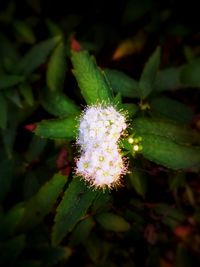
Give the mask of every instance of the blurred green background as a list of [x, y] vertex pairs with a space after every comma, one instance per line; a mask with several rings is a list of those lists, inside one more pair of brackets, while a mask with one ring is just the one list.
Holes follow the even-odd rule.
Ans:
[[[33, 267], [38, 266], [103, 266], [192, 267], [200, 266], [200, 179], [199, 172], [200, 90], [200, 53], [199, 10], [197, 1], [157, 1], [153, 0], [95, 1], [63, 1], [21, 0], [9, 1], [1, 0], [0, 7], [0, 199], [0, 265], [5, 266]], [[132, 172], [124, 178], [123, 186], [110, 192], [91, 192], [80, 182], [72, 182], [74, 159], [77, 155], [72, 132], [76, 116], [87, 102], [81, 94], [71, 68], [78, 68], [71, 60], [71, 43], [74, 39], [85, 49], [95, 56], [97, 63], [105, 72], [114, 92], [115, 99], [122, 104], [122, 108], [128, 109], [131, 124], [138, 135], [153, 134], [169, 138], [170, 142], [161, 144], [162, 138], [156, 151], [156, 144], [144, 143], [143, 154], [130, 154], [130, 145], [125, 142], [124, 149], [130, 157], [130, 168]], [[145, 65], [151, 57], [150, 69], [160, 65], [151, 89], [143, 94], [134, 91]], [[172, 154], [168, 154], [168, 143], [172, 146]], [[58, 204], [66, 197], [64, 206]], [[51, 124], [48, 120], [60, 118]], [[173, 151], [175, 147], [179, 152], [178, 156]], [[63, 210], [68, 211], [63, 215]]]

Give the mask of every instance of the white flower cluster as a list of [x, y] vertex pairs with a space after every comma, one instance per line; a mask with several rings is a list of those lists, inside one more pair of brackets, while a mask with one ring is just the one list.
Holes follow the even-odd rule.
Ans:
[[112, 106], [106, 107], [99, 106], [92, 106], [87, 108], [81, 118], [80, 122], [79, 131], [79, 135], [77, 140], [77, 144], [81, 146], [81, 155], [77, 162], [76, 174], [81, 176], [92, 185], [96, 187], [110, 187], [119, 182], [121, 175], [126, 173], [126, 167], [123, 159], [120, 154], [120, 150], [118, 147], [118, 141], [121, 135], [127, 126], [125, 117], [117, 111]]

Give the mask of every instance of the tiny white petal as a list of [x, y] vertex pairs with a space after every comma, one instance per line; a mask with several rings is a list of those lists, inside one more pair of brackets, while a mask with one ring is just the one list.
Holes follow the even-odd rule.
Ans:
[[126, 169], [118, 147], [118, 141], [122, 133], [127, 127], [125, 117], [116, 110], [111, 106], [107, 107], [97, 106], [93, 106], [87, 108], [82, 117], [80, 121], [79, 130], [79, 135], [77, 139], [77, 144], [81, 146], [81, 156], [77, 162], [77, 166], [76, 170], [77, 174], [82, 176], [88, 181], [92, 184], [97, 187], [112, 186], [112, 184], [117, 182], [120, 178], [120, 175], [124, 174]]

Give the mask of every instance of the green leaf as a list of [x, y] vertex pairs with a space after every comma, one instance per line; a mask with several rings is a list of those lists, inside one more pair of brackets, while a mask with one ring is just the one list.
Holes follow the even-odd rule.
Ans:
[[167, 31], [168, 31], [170, 35], [175, 36], [177, 36], [177, 38], [182, 38], [186, 37], [189, 33], [189, 30], [187, 26], [179, 22], [174, 22], [176, 23], [173, 23], [166, 28], [168, 28]]
[[14, 162], [11, 160], [3, 159], [5, 160], [1, 160], [0, 165], [0, 199], [0, 203], [9, 191], [10, 189], [13, 176], [13, 172]]
[[[24, 178], [23, 185], [23, 190], [24, 200], [28, 200], [36, 194], [37, 194], [38, 190], [40, 189], [41, 185], [40, 177], [38, 177], [38, 173], [33, 171], [31, 171], [29, 170], [26, 174]], [[42, 169], [41, 172], [43, 171]], [[42, 175], [41, 173], [40, 175]]]
[[161, 55], [160, 47], [158, 47], [148, 60], [144, 67], [139, 83], [140, 93], [140, 97], [143, 99], [147, 97], [154, 89], [158, 70], [160, 62], [160, 53]]
[[68, 260], [72, 253], [72, 249], [68, 247], [60, 246], [54, 247], [43, 245], [44, 246], [39, 246], [36, 251], [37, 256], [40, 261], [42, 261], [42, 266], [46, 266], [51, 267], [49, 266], [54, 266], [60, 262], [60, 261], [64, 261]]
[[1, 219], [0, 226], [0, 239], [11, 236], [13, 235], [17, 225], [21, 218], [23, 214], [24, 210], [24, 205], [23, 203], [19, 203], [10, 209], [5, 216]]
[[22, 100], [18, 91], [19, 90], [13, 89], [11, 90], [6, 90], [5, 92], [5, 96], [13, 103], [19, 108], [23, 108]]
[[100, 103], [104, 102], [108, 102], [112, 99], [111, 95], [112, 95], [109, 85], [106, 79], [105, 75], [101, 69], [99, 69], [93, 57], [92, 59], [91, 57], [87, 51], [83, 51], [77, 52], [72, 51], [72, 55], [71, 58], [74, 70], [73, 71], [74, 74], [77, 80], [79, 86], [81, 90], [81, 93], [88, 105]]
[[29, 44], [31, 44], [35, 43], [36, 39], [33, 31], [31, 28], [26, 22], [17, 20], [18, 21], [14, 21], [13, 25], [14, 29], [16, 35], [19, 40]]
[[60, 41], [61, 37], [62, 36], [57, 36], [53, 38], [52, 38], [35, 45], [21, 60], [15, 69], [16, 73], [22, 74], [26, 76], [29, 75], [42, 64], [45, 63], [46, 60], [52, 50], [57, 44]]
[[196, 54], [192, 46], [191, 48], [189, 45], [184, 45], [184, 56], [187, 62], [191, 62], [195, 57], [196, 55], [194, 54]]
[[25, 100], [28, 105], [33, 106], [34, 102], [34, 98], [31, 85], [27, 83], [21, 83], [19, 86], [19, 90], [21, 94], [24, 98]]
[[[7, 114], [8, 118], [7, 122], [7, 126], [6, 128], [1, 130], [0, 133], [2, 136], [2, 142], [6, 153], [7, 158], [11, 159], [12, 157], [13, 151], [13, 147], [17, 131], [17, 126], [19, 122], [19, 109], [15, 106], [8, 102], [8, 110]], [[23, 112], [24, 114], [24, 111]]]
[[138, 110], [138, 106], [136, 104], [130, 103], [125, 103], [121, 105], [121, 106], [124, 111], [128, 111], [128, 113], [129, 117], [133, 117], [136, 113]]
[[70, 242], [73, 246], [78, 244], [83, 243], [86, 241], [89, 236], [90, 233], [94, 225], [94, 222], [92, 218], [90, 217], [88, 217], [80, 222], [72, 233], [72, 235], [70, 239]]
[[122, 102], [122, 97], [120, 92], [118, 92], [114, 98], [113, 104], [115, 105], [119, 105], [120, 104], [121, 106]]
[[55, 219], [55, 223], [53, 228], [52, 237], [52, 243], [55, 245], [61, 242], [64, 237], [70, 232], [78, 221], [86, 214], [87, 210], [92, 203], [96, 195], [96, 192], [90, 188], [82, 181], [81, 181], [78, 177], [73, 179], [73, 180], [65, 192], [65, 193], [61, 202], [57, 209], [57, 213]]
[[2, 133], [1, 131], [2, 137], [2, 141], [8, 158], [11, 159], [12, 157], [13, 152], [13, 148], [15, 140], [17, 129], [17, 122], [15, 121], [14, 120], [12, 125], [9, 121], [9, 123], [8, 127], [6, 129], [2, 129]]
[[42, 139], [39, 137], [35, 135], [34, 135], [31, 141], [29, 146], [28, 151], [26, 154], [26, 158], [29, 162], [33, 161], [38, 160], [40, 156], [44, 150], [45, 147], [47, 143], [47, 140], [43, 139]]
[[178, 66], [180, 67], [173, 67], [162, 70], [158, 72], [156, 80], [155, 88], [157, 91], [174, 90], [178, 89], [182, 87], [183, 87], [180, 80], [180, 75], [183, 68], [183, 66]]
[[105, 73], [113, 91], [120, 94], [125, 97], [135, 98], [139, 98], [140, 97], [139, 86], [138, 82], [124, 73], [120, 71], [116, 70], [109, 69], [105, 69]]
[[19, 235], [17, 236], [12, 238], [2, 243], [0, 243], [0, 265], [9, 267], [10, 266], [16, 266], [14, 265], [18, 257], [24, 248], [25, 246], [25, 235]]
[[38, 104], [37, 104], [33, 106], [23, 106], [23, 108], [22, 109], [18, 109], [18, 115], [17, 122], [18, 124], [25, 123], [28, 118], [32, 115], [33, 115], [37, 108], [38, 108]]
[[43, 121], [36, 124], [36, 128], [34, 131], [35, 134], [41, 137], [52, 139], [72, 139], [76, 138], [76, 134], [77, 128], [76, 129], [77, 123], [77, 118], [75, 117], [68, 117], [70, 118], [55, 119]]
[[0, 128], [5, 129], [7, 124], [7, 111], [8, 113], [7, 106], [7, 101], [2, 93], [0, 93]]
[[174, 228], [181, 224], [186, 219], [182, 211], [176, 208], [170, 206], [166, 204], [160, 203], [161, 204], [157, 204], [155, 208], [156, 213], [162, 216], [161, 221], [162, 219], [162, 222], [172, 228]]
[[6, 75], [0, 75], [0, 89], [4, 89], [15, 86], [20, 83], [24, 80], [24, 76], [16, 75], [8, 75], [4, 74]]
[[170, 190], [177, 190], [181, 187], [185, 187], [187, 184], [186, 177], [186, 173], [182, 172], [177, 172], [179, 173], [176, 173], [172, 176], [168, 177], [170, 178], [169, 181], [169, 186]]
[[74, 101], [69, 98], [64, 94], [63, 93], [58, 91], [52, 92], [48, 92], [46, 91], [44, 96], [42, 98], [42, 106], [50, 113], [56, 116], [63, 117], [61, 116], [66, 116], [76, 114], [80, 112], [80, 108], [74, 103]]
[[123, 13], [123, 22], [126, 24], [128, 24], [132, 22], [136, 21], [142, 18], [146, 13], [152, 9], [152, 0], [142, 0], [144, 1], [136, 0], [133, 1], [131, 0], [127, 1], [126, 2], [125, 9]]
[[0, 34], [0, 62], [2, 62], [5, 68], [5, 64], [6, 66], [8, 62], [13, 68], [13, 64], [17, 62], [19, 59], [19, 55], [17, 51], [15, 42], [10, 41], [8, 38], [1, 33]]
[[200, 58], [193, 60], [192, 62], [184, 66], [181, 72], [181, 76], [180, 77], [182, 84], [189, 87], [200, 87], [200, 74], [199, 76], [200, 70]]
[[102, 255], [105, 255], [105, 241], [101, 239], [95, 234], [91, 234], [89, 239], [87, 240], [86, 241], [84, 245], [85, 249], [87, 252], [87, 254], [92, 261], [93, 263], [94, 261], [95, 265], [99, 265], [100, 262], [102, 262]]
[[47, 18], [45, 22], [46, 22], [47, 27], [51, 36], [62, 35], [62, 30], [59, 24], [56, 23], [49, 18]]
[[177, 143], [184, 144], [200, 144], [200, 134], [195, 131], [191, 129], [175, 123], [170, 121], [165, 121], [158, 119], [141, 117], [134, 120], [133, 128], [137, 135], [146, 134], [151, 134], [166, 137], [172, 140]]
[[107, 190], [106, 189], [102, 195], [102, 193], [100, 190], [96, 197], [91, 208], [92, 209], [92, 213], [97, 213], [110, 208], [112, 203], [112, 198], [108, 189]]
[[22, 218], [19, 223], [18, 228], [18, 229], [23, 230], [23, 231], [32, 227], [36, 225], [41, 222], [44, 217], [49, 213], [52, 207], [55, 203], [63, 188], [66, 182], [66, 177], [62, 175], [58, 174], [55, 174], [52, 179], [42, 186], [36, 195], [34, 196], [26, 203], [24, 213]]
[[130, 224], [122, 217], [113, 213], [105, 212], [106, 213], [102, 213], [96, 216], [96, 218], [99, 224], [106, 230], [117, 232], [124, 232], [129, 230], [130, 228]]
[[124, 138], [120, 140], [119, 145], [122, 149], [124, 149], [128, 151], [132, 154], [133, 150], [133, 144], [130, 143], [127, 138]]
[[131, 184], [134, 188], [137, 193], [143, 197], [145, 196], [147, 189], [147, 184], [146, 177], [141, 173], [135, 170], [129, 174], [129, 177]]
[[[129, 211], [129, 209], [125, 210], [125, 217], [130, 221], [134, 223], [134, 228], [136, 225], [139, 230], [139, 228], [142, 229], [143, 227], [146, 223], [146, 218], [145, 218], [141, 215], [136, 212], [133, 212], [132, 209], [132, 207]], [[134, 202], [134, 198], [132, 201]]]
[[166, 97], [162, 96], [163, 97], [157, 97], [153, 99], [152, 100], [150, 103], [152, 110], [157, 112], [161, 115], [174, 120], [181, 123], [190, 123], [194, 115], [194, 112], [189, 107], [182, 103], [176, 100]]
[[63, 89], [64, 79], [65, 81], [66, 67], [67, 67], [66, 62], [66, 50], [65, 46], [63, 42], [60, 42], [53, 52], [50, 58], [48, 65], [46, 77], [47, 83], [47, 85], [51, 91], [59, 91]]
[[141, 152], [145, 158], [149, 159], [149, 160], [175, 170], [182, 169], [199, 169], [200, 165], [200, 148], [196, 147], [188, 146], [175, 143], [172, 140], [165, 137], [151, 134], [141, 134], [142, 140], [141, 144], [143, 148]]

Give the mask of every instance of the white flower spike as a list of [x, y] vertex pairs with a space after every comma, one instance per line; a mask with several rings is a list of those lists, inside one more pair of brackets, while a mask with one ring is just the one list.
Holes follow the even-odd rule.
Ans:
[[120, 150], [118, 146], [118, 142], [120, 137], [125, 131], [127, 127], [125, 116], [119, 112], [112, 106], [105, 107], [100, 105], [96, 105], [87, 107], [80, 120], [79, 131], [77, 141], [77, 143], [80, 147], [81, 155], [76, 164], [76, 174], [81, 176], [94, 187], [99, 188], [104, 188], [108, 187], [110, 188], [120, 183], [120, 177], [127, 172], [127, 168], [125, 162], [120, 153]]

